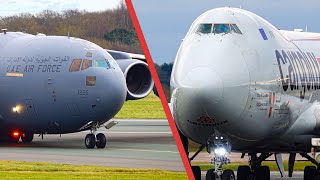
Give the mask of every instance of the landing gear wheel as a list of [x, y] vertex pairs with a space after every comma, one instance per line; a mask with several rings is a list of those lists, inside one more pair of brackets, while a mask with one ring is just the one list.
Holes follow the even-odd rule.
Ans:
[[306, 166], [304, 169], [304, 180], [314, 180], [317, 173], [316, 167], [314, 166]]
[[249, 166], [239, 166], [237, 172], [237, 180], [247, 180], [248, 176], [250, 175], [251, 171]]
[[226, 169], [228, 170], [224, 170], [222, 175], [221, 178], [223, 180], [235, 180], [236, 178], [235, 179], [235, 175], [233, 171], [234, 170]]
[[255, 175], [256, 179], [263, 180], [270, 180], [270, 170], [268, 166], [258, 166], [254, 168], [255, 172]]
[[95, 135], [93, 134], [87, 134], [85, 138], [85, 144], [86, 148], [91, 149], [95, 147], [96, 143]]
[[214, 170], [215, 169], [211, 169], [207, 171], [206, 176], [206, 180], [216, 180], [216, 174]]
[[97, 139], [96, 144], [97, 148], [105, 148], [106, 144], [106, 138], [104, 134], [102, 133], [98, 133], [96, 136], [96, 141]]
[[191, 166], [193, 174], [194, 174], [195, 180], [201, 180], [201, 170], [199, 166]]
[[20, 136], [12, 136], [8, 138], [8, 142], [11, 143], [18, 143], [20, 139]]
[[21, 137], [22, 142], [27, 143], [33, 142], [32, 141], [34, 137], [34, 134], [32, 133], [23, 133]]

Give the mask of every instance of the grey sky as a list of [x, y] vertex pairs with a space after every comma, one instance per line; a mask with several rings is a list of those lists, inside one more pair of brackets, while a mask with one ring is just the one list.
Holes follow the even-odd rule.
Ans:
[[281, 29], [287, 29], [291, 30], [295, 28], [300, 28], [305, 29], [306, 25], [308, 25], [308, 31], [320, 32], [320, 13], [319, 9], [320, 5], [320, 0], [271, 0], [267, 1], [257, 0], [179, 0], [149, 0], [145, 1], [139, 0], [132, 0], [150, 51], [154, 61], [160, 64], [164, 62], [172, 62], [174, 59], [182, 39], [192, 23], [199, 15], [208, 10], [219, 7], [231, 6], [234, 7], [241, 7], [254, 13], [264, 18], [272, 24]]
[[1, 7], [0, 12], [0, 16], [8, 16], [21, 13], [30, 13], [35, 14], [40, 12], [44, 10], [52, 10], [60, 12], [64, 10], [71, 9], [75, 9], [91, 11], [100, 11], [112, 8], [114, 8], [119, 4], [121, 0], [0, 0]]

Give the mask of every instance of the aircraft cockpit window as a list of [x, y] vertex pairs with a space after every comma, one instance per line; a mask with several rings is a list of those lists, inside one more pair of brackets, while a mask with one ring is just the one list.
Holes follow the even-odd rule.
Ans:
[[81, 70], [84, 70], [89, 68], [92, 67], [92, 60], [83, 60], [82, 66]]
[[101, 67], [109, 69], [110, 67], [110, 65], [108, 61], [106, 60], [95, 60], [93, 63], [95, 64], [92, 66], [97, 67]]
[[212, 24], [200, 24], [198, 27], [196, 32], [206, 34], [211, 33], [212, 29]]
[[213, 31], [214, 34], [218, 34], [225, 33], [225, 34], [230, 33], [230, 25], [228, 24], [214, 24]]
[[197, 28], [196, 29], [196, 33], [209, 34], [209, 33], [218, 34], [226, 34], [233, 33], [242, 34], [242, 33], [236, 24], [213, 24], [206, 23], [202, 24], [199, 24]]
[[74, 59], [69, 69], [70, 72], [75, 72], [79, 71], [82, 60], [80, 59]]
[[231, 27], [231, 31], [235, 33], [242, 34], [242, 33], [236, 24], [231, 24], [230, 27]]

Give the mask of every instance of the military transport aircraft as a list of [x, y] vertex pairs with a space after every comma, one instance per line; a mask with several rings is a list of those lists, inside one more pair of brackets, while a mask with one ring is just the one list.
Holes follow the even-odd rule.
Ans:
[[1, 140], [15, 142], [21, 140], [26, 143], [32, 141], [34, 134], [62, 134], [90, 130], [90, 134], [85, 137], [85, 147], [90, 148], [104, 148], [106, 144], [106, 136], [101, 133], [96, 134], [97, 130], [101, 125], [110, 128], [117, 123], [109, 120], [117, 114], [126, 100], [133, 100], [146, 97], [153, 90], [153, 81], [147, 64], [140, 60], [133, 59], [124, 52], [106, 50], [91, 42], [84, 40], [67, 36], [47, 36], [43, 34], [33, 35], [20, 32], [8, 32], [5, 28], [0, 35], [0, 92], [3, 96], [0, 102], [0, 124]]
[[[319, 162], [308, 154], [314, 146], [320, 142], [316, 138], [320, 136], [320, 33], [302, 32], [301, 28], [293, 31], [279, 30], [262, 18], [245, 10], [227, 7], [210, 10], [204, 13], [195, 20], [180, 47], [176, 57], [171, 80], [172, 97], [171, 102], [174, 118], [181, 135], [186, 151], [188, 150], [188, 138], [202, 145], [192, 159], [205, 147], [212, 156], [212, 162], [216, 168], [207, 171], [206, 179], [235, 179], [234, 171], [230, 170], [222, 170], [222, 165], [230, 163], [226, 153], [235, 152], [241, 152], [243, 158], [247, 153], [250, 159], [249, 166], [239, 166], [237, 172], [237, 180], [254, 179], [261, 180], [270, 179], [270, 172], [269, 167], [261, 166], [261, 162], [274, 155], [280, 171], [284, 175], [281, 153], [290, 153], [289, 162], [289, 176], [292, 176], [295, 159], [297, 153], [317, 166], [305, 166], [304, 175], [305, 180], [313, 179], [320, 174]], [[192, 166], [196, 178], [200, 178], [200, 169], [196, 166]]]

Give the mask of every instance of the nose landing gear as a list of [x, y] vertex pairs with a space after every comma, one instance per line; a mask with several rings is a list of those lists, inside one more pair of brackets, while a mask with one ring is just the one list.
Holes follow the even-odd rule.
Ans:
[[215, 169], [211, 169], [207, 171], [206, 178], [206, 180], [214, 180], [218, 179], [225, 180], [236, 180], [235, 175], [233, 171], [229, 169], [223, 171], [222, 168], [223, 165], [231, 163], [230, 162], [230, 160], [226, 157], [226, 153], [230, 153], [231, 151], [231, 146], [229, 142], [222, 136], [214, 136], [208, 140], [207, 146], [207, 150], [212, 156], [212, 158], [211, 163], [215, 165]]
[[86, 148], [91, 149], [95, 147], [95, 146], [100, 149], [105, 148], [106, 144], [106, 138], [104, 134], [102, 133], [97, 133], [99, 134], [95, 135], [96, 132], [99, 127], [98, 123], [96, 123], [92, 125], [91, 129], [91, 133], [86, 135], [85, 140], [85, 144]]

